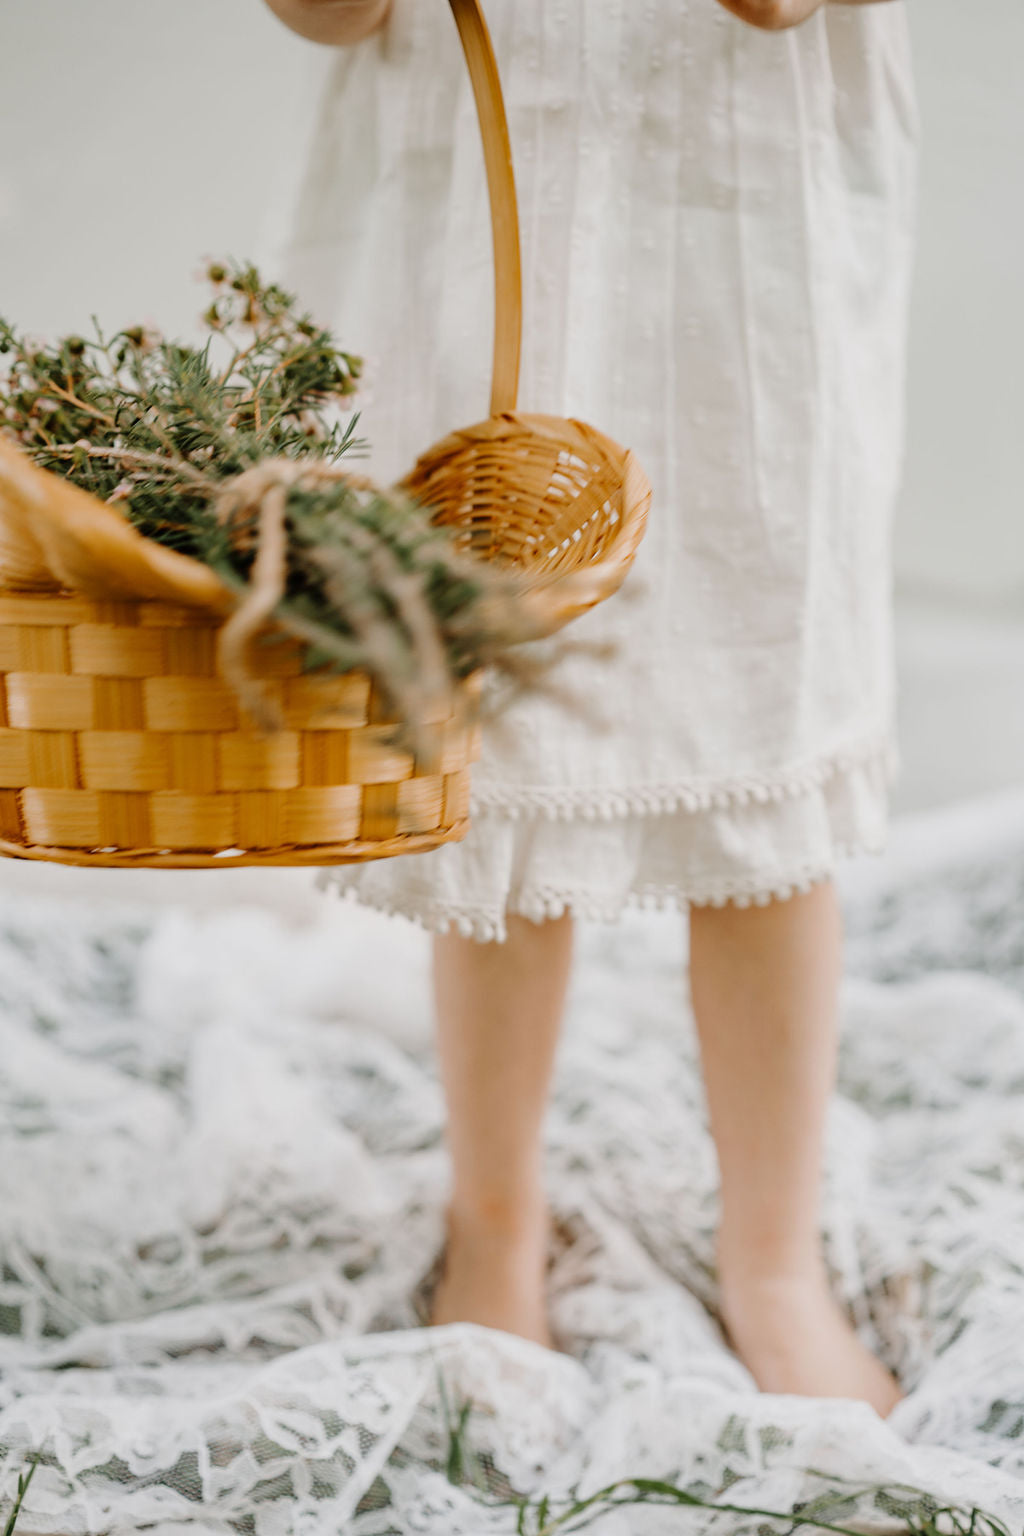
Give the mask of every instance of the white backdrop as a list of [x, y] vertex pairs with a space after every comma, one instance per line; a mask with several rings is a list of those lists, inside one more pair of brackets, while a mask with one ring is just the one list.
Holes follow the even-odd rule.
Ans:
[[[1024, 55], [1024, 9], [1019, 0], [988, 0], [982, 17], [958, 0], [915, 0], [912, 18], [924, 136], [917, 273], [911, 332], [908, 457], [895, 541], [904, 647], [911, 804], [1024, 777], [1024, 683], [1018, 683], [1024, 647], [1024, 460], [1020, 359], [1024, 352], [1024, 209], [1020, 168], [1024, 146], [1024, 93], [1019, 88], [1019, 61]], [[270, 190], [283, 170], [319, 51], [286, 33], [258, 0], [88, 0], [4, 0], [0, 7], [0, 312], [39, 333], [81, 327], [91, 311], [108, 324], [148, 318], [170, 331], [192, 330], [203, 291], [191, 280], [205, 254], [250, 255], [260, 247]], [[954, 677], [937, 659], [942, 649], [959, 669]], [[922, 601], [931, 609], [924, 632], [916, 624]]]

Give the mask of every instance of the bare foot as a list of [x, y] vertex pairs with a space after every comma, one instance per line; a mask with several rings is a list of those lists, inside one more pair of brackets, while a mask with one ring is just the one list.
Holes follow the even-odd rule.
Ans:
[[824, 1279], [763, 1276], [747, 1276], [730, 1284], [723, 1279], [723, 1317], [729, 1342], [764, 1392], [865, 1399], [884, 1419], [904, 1396], [895, 1378], [861, 1340]]
[[545, 1281], [549, 1232], [547, 1208], [514, 1217], [468, 1215], [450, 1208], [446, 1212], [447, 1237], [442, 1274], [435, 1291], [431, 1315], [433, 1325], [465, 1320], [512, 1333], [554, 1349], [554, 1342], [547, 1320]]

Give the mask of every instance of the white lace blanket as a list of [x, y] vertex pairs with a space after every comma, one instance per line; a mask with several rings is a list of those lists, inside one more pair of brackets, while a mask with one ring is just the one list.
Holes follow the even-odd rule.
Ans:
[[[850, 934], [840, 1092], [831, 1109], [827, 1166], [827, 1242], [836, 1285], [869, 1341], [902, 1376], [909, 1394], [887, 1423], [856, 1403], [763, 1396], [723, 1344], [713, 1313], [714, 1163], [683, 989], [680, 920], [651, 914], [585, 936], [548, 1126], [550, 1187], [562, 1226], [552, 1279], [554, 1321], [572, 1351], [560, 1356], [483, 1329], [418, 1327], [424, 1283], [437, 1252], [446, 1167], [426, 1008], [426, 939], [414, 929], [325, 899], [321, 922], [300, 927], [257, 907], [190, 913], [161, 905], [115, 910], [88, 900], [25, 899], [11, 873], [0, 886], [0, 1046], [3, 1144], [0, 1159], [0, 1493], [8, 1506], [31, 1451], [41, 1451], [18, 1531], [291, 1534], [424, 1532], [460, 1536], [517, 1530], [512, 1492], [535, 1499], [643, 1475], [742, 1505], [784, 1510], [853, 1479], [853, 1499], [823, 1517], [899, 1530], [898, 1509], [856, 1486], [912, 1484], [943, 1504], [980, 1505], [1019, 1533], [1024, 1525], [1024, 796], [899, 824], [885, 865], [855, 865], [844, 878]], [[633, 1504], [599, 1519], [602, 1535], [757, 1528], [758, 1520]], [[473, 1400], [463, 1435], [476, 1479], [448, 1480], [449, 1424]], [[534, 1505], [523, 1530], [546, 1529]]]

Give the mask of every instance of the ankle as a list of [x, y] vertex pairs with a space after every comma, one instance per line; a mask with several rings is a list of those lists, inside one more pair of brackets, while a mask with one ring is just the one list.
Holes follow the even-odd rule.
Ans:
[[740, 1297], [754, 1293], [771, 1293], [813, 1296], [829, 1290], [828, 1274], [820, 1242], [810, 1241], [798, 1245], [769, 1242], [720, 1240], [717, 1246], [717, 1269], [722, 1295]]
[[546, 1227], [548, 1219], [547, 1202], [541, 1190], [510, 1194], [472, 1194], [453, 1193], [445, 1207], [445, 1219], [449, 1234], [453, 1236], [472, 1235], [503, 1237], [515, 1240]]
[[717, 1311], [729, 1342], [742, 1355], [751, 1348], [760, 1349], [768, 1341], [783, 1336], [791, 1336], [810, 1325], [812, 1320], [834, 1312], [836, 1305], [824, 1273], [806, 1269], [779, 1270], [746, 1268], [735, 1274], [728, 1271], [720, 1275]]

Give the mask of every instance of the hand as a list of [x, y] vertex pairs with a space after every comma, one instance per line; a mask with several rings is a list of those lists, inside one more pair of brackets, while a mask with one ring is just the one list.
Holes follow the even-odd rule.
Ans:
[[[800, 24], [821, 7], [828, 0], [718, 0], [724, 7], [742, 20], [760, 29], [772, 31], [786, 29]], [[885, 3], [885, 0], [844, 0], [850, 4]]]
[[269, 7], [290, 29], [311, 41], [337, 46], [360, 42], [383, 25], [390, 11], [391, 0], [265, 0]]

